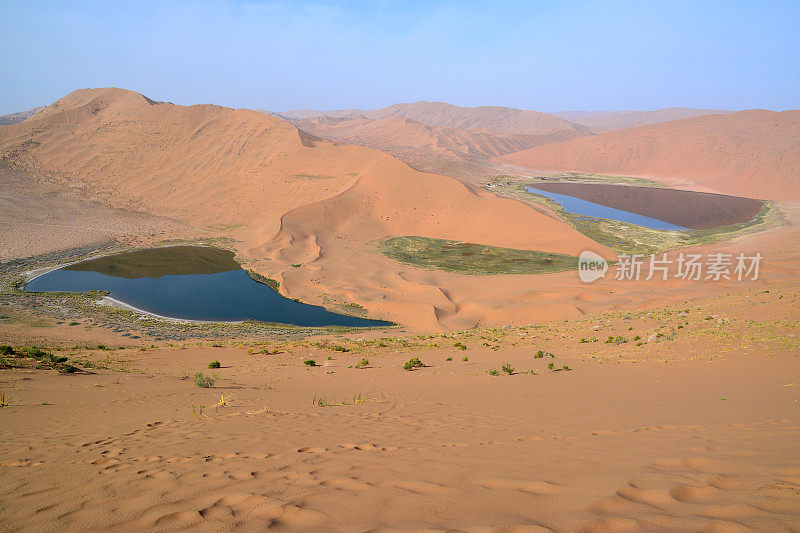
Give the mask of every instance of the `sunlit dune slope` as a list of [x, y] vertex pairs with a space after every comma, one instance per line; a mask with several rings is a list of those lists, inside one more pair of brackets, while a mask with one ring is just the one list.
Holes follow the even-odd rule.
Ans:
[[783, 111], [750, 110], [728, 114], [697, 117], [607, 133], [538, 147], [502, 157], [495, 160], [537, 169], [582, 171], [649, 176], [672, 184], [685, 179], [691, 187], [701, 190], [766, 199], [800, 199], [800, 111]]

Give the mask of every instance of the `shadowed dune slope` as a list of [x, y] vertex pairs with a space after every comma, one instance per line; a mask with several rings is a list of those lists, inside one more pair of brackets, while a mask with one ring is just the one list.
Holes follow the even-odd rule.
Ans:
[[699, 190], [765, 199], [784, 200], [800, 200], [800, 110], [777, 112], [761, 110], [750, 110], [728, 114], [697, 117], [597, 135], [534, 148], [499, 158], [495, 161], [546, 170], [568, 170], [649, 176], [666, 181], [679, 179], [688, 180]]
[[481, 158], [495, 157], [527, 149], [536, 146], [575, 138], [585, 133], [574, 130], [566, 130], [540, 134], [508, 134], [474, 130], [463, 130], [445, 126], [436, 126], [424, 124], [408, 118], [388, 117], [374, 120], [359, 115], [339, 118], [326, 116], [291, 121], [300, 129], [329, 140], [351, 143], [380, 149], [407, 148], [423, 149], [451, 156], [471, 156]]
[[576, 123], [584, 125], [597, 132], [609, 131], [623, 129], [699, 116], [731, 113], [733, 111], [720, 110], [683, 108], [665, 108], [652, 111], [572, 111], [552, 113], [554, 115]]

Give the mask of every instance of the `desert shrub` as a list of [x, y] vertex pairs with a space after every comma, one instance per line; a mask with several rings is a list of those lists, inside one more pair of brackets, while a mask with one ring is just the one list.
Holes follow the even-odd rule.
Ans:
[[194, 376], [194, 381], [196, 386], [202, 388], [208, 388], [213, 387], [216, 381], [216, 376], [206, 376], [201, 372], [197, 372]]
[[552, 353], [546, 352], [542, 350], [540, 350], [533, 356], [535, 359], [547, 357], [554, 358], [554, 356]]
[[453, 357], [448, 357], [447, 356], [446, 361], [453, 361]]
[[496, 369], [490, 369], [487, 373], [492, 376], [497, 376], [499, 375], [499, 371]]
[[510, 375], [514, 373], [514, 368], [508, 363], [503, 363], [501, 367], [501, 370], [506, 373]]
[[413, 357], [403, 365], [403, 368], [408, 371], [410, 371], [416, 368], [425, 366], [418, 357]]
[[304, 360], [303, 362], [306, 366], [313, 367], [317, 366], [317, 364], [315, 360], [313, 359], [306, 359], [308, 360]]
[[369, 362], [366, 358], [362, 358], [355, 366], [355, 368], [361, 369], [359, 368], [367, 368], [365, 367], [369, 366]]
[[469, 358], [465, 356], [466, 357], [463, 357], [462, 361], [464, 362], [468, 362], [469, 360]]
[[465, 350], [468, 348], [464, 344], [460, 342], [457, 342], [453, 344], [453, 346], [460, 349], [461, 350]]
[[7, 345], [0, 345], [0, 356], [10, 356], [15, 354], [15, 352], [11, 346]]
[[552, 362], [548, 363], [548, 369], [550, 370], [554, 370], [555, 365], [553, 364], [555, 363]]
[[217, 369], [221, 368], [221, 365], [219, 361], [217, 360], [216, 360], [209, 363], [208, 366], [209, 369]]

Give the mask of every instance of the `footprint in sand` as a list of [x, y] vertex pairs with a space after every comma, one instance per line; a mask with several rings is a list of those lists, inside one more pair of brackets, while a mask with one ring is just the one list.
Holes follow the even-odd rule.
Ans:
[[30, 467], [39, 466], [45, 463], [39, 461], [19, 460], [12, 461], [0, 462], [0, 467]]
[[299, 453], [320, 454], [321, 454], [326, 452], [327, 450], [328, 449], [317, 447], [304, 447], [297, 449], [298, 454]]
[[546, 481], [534, 480], [500, 479], [482, 481], [478, 485], [485, 488], [501, 490], [513, 490], [526, 493], [541, 495], [553, 493], [559, 490], [559, 486], [555, 484]]
[[320, 485], [348, 491], [362, 491], [372, 488], [370, 484], [363, 482], [352, 477], [340, 477], [325, 480], [320, 483]]

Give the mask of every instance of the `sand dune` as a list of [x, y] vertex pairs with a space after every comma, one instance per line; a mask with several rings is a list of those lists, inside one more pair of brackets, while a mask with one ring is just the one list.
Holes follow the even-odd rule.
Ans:
[[377, 119], [369, 119], [361, 115], [339, 118], [326, 116], [292, 121], [299, 129], [329, 140], [351, 143], [386, 150], [410, 148], [425, 150], [456, 157], [469, 156], [481, 158], [495, 157], [527, 149], [532, 147], [582, 136], [583, 132], [572, 130], [555, 131], [551, 133], [536, 134], [507, 134], [473, 130], [462, 130], [449, 127], [424, 124], [408, 118], [392, 117]]
[[728, 114], [697, 117], [607, 133], [539, 147], [501, 157], [495, 160], [535, 169], [568, 170], [650, 176], [666, 183], [678, 184], [699, 190], [767, 199], [800, 199], [800, 111], [777, 112], [761, 110], [750, 110]]
[[[185, 107], [150, 100], [137, 93], [118, 89], [77, 90], [25, 122], [0, 129], [0, 152], [7, 164], [80, 190], [84, 197], [110, 205], [174, 219], [199, 228], [225, 224], [239, 256], [251, 260], [271, 259], [261, 269], [276, 277], [297, 270], [312, 273], [316, 262], [330, 259], [334, 265], [354, 255], [361, 269], [346, 285], [330, 284], [323, 280], [287, 281], [281, 286], [289, 295], [308, 296], [316, 303], [322, 292], [367, 305], [380, 301], [376, 293], [365, 299], [366, 287], [377, 292], [399, 281], [398, 265], [364, 276], [376, 258], [368, 243], [389, 236], [411, 235], [469, 241], [483, 244], [576, 254], [588, 247], [608, 256], [608, 251], [566, 225], [520, 203], [466, 185], [445, 176], [417, 172], [389, 155], [366, 148], [322, 141], [278, 119], [256, 112], [208, 105]], [[459, 314], [457, 308], [441, 311], [442, 290], [434, 284], [413, 297], [414, 304], [407, 306], [403, 290], [394, 291], [399, 300], [379, 309], [389, 319], [410, 318], [415, 326], [439, 328], [444, 317]], [[469, 324], [481, 322], [488, 310], [481, 307], [471, 309]], [[418, 304], [427, 310], [424, 314], [408, 312]], [[290, 264], [305, 264], [305, 269], [293, 269]]]
[[699, 116], [731, 113], [733, 111], [721, 110], [682, 108], [666, 108], [652, 111], [598, 111], [594, 112], [584, 111], [571, 111], [551, 113], [551, 114], [588, 127], [597, 132], [617, 130]]
[[441, 102], [428, 102], [422, 101], [414, 103], [402, 103], [375, 110], [348, 109], [331, 111], [299, 110], [286, 112], [282, 115], [292, 119], [305, 119], [325, 116], [337, 118], [360, 116], [375, 120], [391, 117], [407, 118], [426, 125], [440, 126], [465, 130], [485, 130], [499, 133], [518, 134], [531, 134], [535, 135], [570, 132], [574, 135], [591, 134], [590, 128], [553, 115], [529, 110], [523, 110], [498, 106], [463, 107]]

